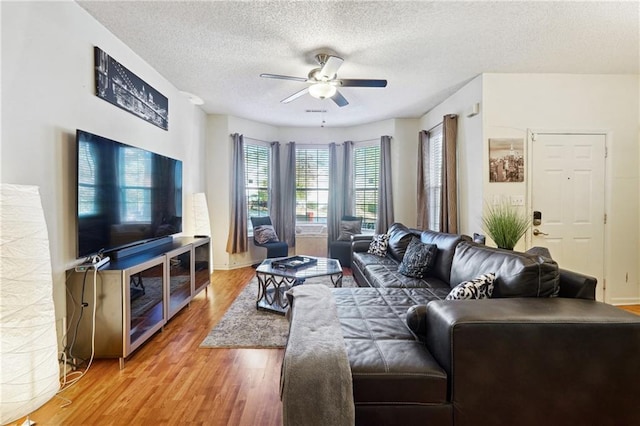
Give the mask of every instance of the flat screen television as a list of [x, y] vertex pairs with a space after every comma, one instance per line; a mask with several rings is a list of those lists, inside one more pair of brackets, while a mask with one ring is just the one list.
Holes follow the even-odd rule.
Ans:
[[128, 145], [78, 129], [76, 133], [76, 152], [77, 190], [76, 194], [77, 236], [77, 257], [82, 258], [103, 252], [107, 254], [113, 251], [163, 238], [182, 231], [182, 162], [150, 151]]

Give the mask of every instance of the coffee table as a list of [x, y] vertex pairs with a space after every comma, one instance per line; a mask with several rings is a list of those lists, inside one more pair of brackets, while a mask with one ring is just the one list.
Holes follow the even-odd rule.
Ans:
[[274, 258], [266, 259], [256, 268], [256, 276], [258, 280], [258, 297], [256, 303], [257, 309], [261, 309], [283, 314], [287, 311], [289, 305], [286, 297], [284, 293], [292, 287], [303, 284], [307, 279], [324, 276], [329, 276], [334, 287], [342, 287], [342, 269], [340, 263], [337, 259], [332, 259], [319, 257], [305, 256], [311, 258], [316, 259], [317, 263], [297, 269], [283, 268], [272, 266], [272, 262], [283, 259], [284, 258]]

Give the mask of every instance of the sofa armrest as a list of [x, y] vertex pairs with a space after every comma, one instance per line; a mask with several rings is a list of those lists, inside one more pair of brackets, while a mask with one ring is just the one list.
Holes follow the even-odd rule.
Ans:
[[481, 418], [483, 424], [508, 424], [529, 425], [552, 424], [628, 424], [637, 421], [637, 399], [640, 393], [640, 317], [603, 303], [581, 299], [549, 298], [542, 299], [513, 298], [509, 299], [442, 301], [429, 302], [424, 309], [425, 345], [447, 373], [449, 397], [454, 406], [454, 422], [456, 426], [473, 425]]
[[568, 298], [577, 298], [595, 300], [595, 292], [597, 283], [597, 279], [580, 273], [562, 269], [559, 269], [560, 281], [560, 287], [558, 296]]
[[352, 252], [364, 252], [368, 251], [371, 242], [373, 238], [373, 235], [361, 234], [356, 234], [358, 235], [353, 235], [351, 239], [352, 243], [351, 244], [351, 248]]

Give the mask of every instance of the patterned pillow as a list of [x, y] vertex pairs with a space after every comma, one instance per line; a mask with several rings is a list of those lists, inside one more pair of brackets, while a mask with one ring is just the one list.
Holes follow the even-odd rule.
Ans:
[[417, 278], [423, 278], [433, 266], [437, 253], [437, 245], [422, 243], [419, 238], [413, 237], [408, 246], [397, 271], [406, 276]]
[[466, 281], [459, 284], [450, 291], [445, 300], [477, 299], [484, 299], [492, 297], [494, 287], [495, 273], [488, 273], [479, 276], [470, 281]]
[[351, 236], [356, 235], [361, 233], [361, 220], [350, 221], [342, 220], [340, 227], [340, 234], [337, 240], [340, 241], [351, 241]]
[[382, 257], [386, 256], [388, 246], [389, 236], [388, 234], [375, 234], [369, 246], [368, 253], [376, 255]]
[[253, 229], [255, 241], [259, 244], [264, 244], [268, 242], [278, 242], [279, 240], [274, 228], [272, 225], [260, 225]]

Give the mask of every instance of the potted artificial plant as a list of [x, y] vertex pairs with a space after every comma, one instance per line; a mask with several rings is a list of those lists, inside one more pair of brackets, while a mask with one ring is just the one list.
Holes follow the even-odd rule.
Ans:
[[529, 227], [531, 222], [527, 215], [508, 203], [504, 202], [494, 205], [487, 205], [482, 219], [484, 232], [497, 244], [498, 248], [513, 250], [515, 246], [525, 233]]

